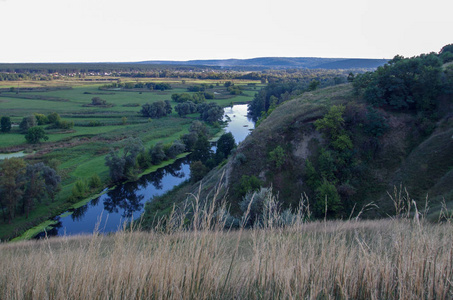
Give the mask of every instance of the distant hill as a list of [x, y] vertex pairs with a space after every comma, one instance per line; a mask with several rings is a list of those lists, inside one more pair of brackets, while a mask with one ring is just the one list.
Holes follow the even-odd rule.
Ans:
[[385, 59], [357, 59], [335, 58], [300, 57], [261, 57], [263, 58], [241, 59], [230, 59], [208, 60], [171, 61], [146, 61], [136, 63], [138, 64], [153, 64], [176, 65], [212, 66], [231, 68], [243, 67], [266, 68], [276, 68], [280, 69], [295, 68], [322, 69], [360, 69], [358, 68], [374, 69], [385, 64], [389, 60]]

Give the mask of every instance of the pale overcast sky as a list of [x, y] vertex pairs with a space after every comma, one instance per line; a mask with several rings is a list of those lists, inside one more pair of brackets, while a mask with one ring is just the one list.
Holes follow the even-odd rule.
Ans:
[[0, 62], [103, 62], [157, 60], [172, 60], [246, 58], [270, 56], [289, 57], [336, 57], [391, 58], [395, 55], [411, 56], [434, 51], [438, 52], [443, 45], [453, 43], [453, 20], [451, 13], [453, 6], [451, 0], [418, 1], [414, 0], [271, 0], [230, 0], [226, 1], [206, 0], [169, 0], [165, 1], [119, 0], [0, 0]]

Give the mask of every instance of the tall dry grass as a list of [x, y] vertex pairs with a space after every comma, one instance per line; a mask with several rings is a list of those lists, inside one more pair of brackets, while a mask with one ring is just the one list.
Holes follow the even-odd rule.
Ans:
[[404, 219], [394, 219], [370, 221], [345, 221], [303, 222], [304, 218], [300, 213], [291, 225], [275, 226], [278, 215], [268, 216], [264, 225], [250, 229], [224, 230], [222, 220], [212, 207], [199, 205], [197, 200], [192, 209], [192, 222], [187, 226], [187, 215], [174, 215], [165, 228], [160, 227], [148, 232], [134, 232], [125, 230], [108, 236], [98, 234], [5, 244], [0, 245], [0, 299], [261, 299], [451, 299], [453, 295], [453, 228], [451, 223], [432, 224]]

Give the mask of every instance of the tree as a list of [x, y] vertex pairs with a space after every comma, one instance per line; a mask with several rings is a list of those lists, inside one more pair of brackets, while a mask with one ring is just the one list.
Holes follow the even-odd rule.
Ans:
[[135, 175], [135, 170], [137, 166], [137, 158], [140, 153], [144, 151], [144, 147], [140, 139], [131, 137], [124, 141], [125, 146], [123, 150], [123, 155], [119, 155], [119, 153], [111, 149], [110, 153], [105, 157], [105, 165], [109, 167], [110, 178], [114, 182], [118, 182], [125, 178], [133, 178]]
[[42, 170], [42, 175], [44, 179], [46, 192], [52, 202], [54, 202], [56, 194], [60, 189], [61, 178], [57, 173], [55, 169], [50, 166], [44, 166]]
[[191, 155], [192, 160], [196, 162], [198, 160], [205, 164], [207, 160], [211, 158], [212, 153], [211, 148], [211, 146], [206, 136], [202, 135], [200, 136], [199, 136], [194, 146], [194, 149]]
[[61, 121], [61, 118], [59, 114], [55, 112], [50, 113], [47, 117], [48, 121], [48, 123], [49, 123], [53, 124], [58, 122]]
[[167, 157], [171, 158], [175, 158], [178, 155], [184, 152], [186, 148], [184, 144], [181, 141], [177, 140], [172, 143], [172, 144], [168, 149], [167, 153]]
[[338, 217], [341, 212], [343, 208], [340, 197], [334, 184], [331, 183], [326, 180], [324, 180], [321, 184], [316, 190], [316, 196], [315, 211], [319, 217], [325, 216], [330, 217]]
[[308, 88], [309, 91], [313, 91], [317, 89], [320, 84], [321, 83], [317, 80], [312, 80], [309, 85]]
[[216, 153], [220, 153], [223, 157], [223, 158], [227, 158], [231, 152], [236, 146], [235, 140], [234, 137], [231, 132], [229, 132], [222, 135], [217, 142], [217, 146]]
[[161, 163], [166, 157], [163, 147], [163, 145], [162, 143], [158, 143], [152, 148], [151, 148], [149, 152], [151, 157], [151, 162], [153, 165], [157, 165]]
[[334, 141], [343, 131], [344, 120], [343, 115], [344, 110], [344, 106], [337, 106], [335, 105], [330, 108], [328, 113], [324, 115], [324, 117], [315, 121], [314, 124], [318, 131], [322, 132], [323, 136], [330, 141]]
[[25, 214], [28, 219], [30, 210], [33, 208], [35, 201], [41, 201], [42, 198], [45, 192], [45, 183], [44, 179], [42, 175], [42, 171], [45, 165], [41, 162], [42, 163], [38, 163], [31, 165], [27, 165], [25, 175], [27, 179], [25, 185], [25, 191], [23, 199], [23, 205], [22, 209]]
[[165, 114], [168, 115], [172, 113], [172, 106], [169, 100], [165, 100], [164, 103], [165, 101], [164, 111], [165, 109]]
[[4, 218], [8, 220], [9, 224], [14, 219], [16, 208], [23, 194], [23, 188], [25, 181], [24, 175], [26, 170], [26, 164], [24, 160], [20, 158], [11, 158], [9, 159], [5, 159], [2, 164], [0, 174], [1, 174], [0, 179], [1, 202], [2, 202]]
[[197, 182], [203, 178], [209, 171], [209, 169], [200, 161], [193, 161], [190, 165], [190, 171], [191, 181], [193, 182]]
[[45, 141], [48, 140], [48, 136], [45, 135], [44, 129], [40, 128], [42, 127], [34, 126], [36, 127], [29, 128], [26, 135], [25, 136], [26, 141], [31, 144], [33, 144], [40, 143], [42, 139], [43, 140]]
[[144, 104], [140, 112], [144, 117], [155, 118], [160, 118], [165, 116], [169, 113], [171, 113], [171, 106], [169, 103], [162, 101], [157, 101], [150, 104], [148, 103]]
[[35, 113], [34, 115], [36, 118], [38, 125], [44, 125], [48, 123], [49, 121], [48, 122], [48, 117], [46, 115], [38, 113]]
[[176, 102], [181, 103], [189, 101], [192, 101], [193, 99], [191, 95], [187, 93], [184, 93], [180, 94], [172, 94], [171, 99]]
[[109, 154], [105, 157], [105, 164], [108, 168], [109, 166], [109, 171], [110, 177], [113, 182], [118, 182], [124, 178], [125, 159], [124, 158], [119, 156], [118, 153], [111, 149]]
[[196, 105], [191, 101], [186, 101], [188, 102], [179, 103], [175, 106], [175, 110], [181, 118], [182, 117], [183, 117], [187, 115], [187, 114], [191, 114], [196, 112]]
[[196, 132], [190, 132], [190, 133], [182, 135], [180, 139], [184, 144], [187, 152], [188, 151], [192, 151], [195, 145], [198, 136]]
[[102, 105], [106, 105], [107, 103], [107, 101], [99, 97], [94, 97], [90, 100], [92, 101], [92, 105], [100, 106]]
[[125, 140], [125, 146], [123, 152], [123, 157], [125, 160], [125, 169], [124, 171], [126, 176], [132, 175], [133, 172], [136, 167], [136, 161], [137, 157], [140, 153], [144, 151], [144, 147], [141, 140], [138, 138], [132, 138], [132, 137]]
[[1, 122], [1, 131], [5, 133], [10, 132], [11, 128], [11, 121], [10, 117], [3, 116], [1, 119], [0, 124]]
[[285, 160], [285, 154], [284, 150], [281, 146], [277, 146], [273, 151], [269, 152], [269, 158], [271, 163], [278, 169], [284, 164]]
[[203, 135], [206, 136], [208, 135], [208, 130], [207, 126], [203, 123], [199, 121], [196, 121], [192, 122], [190, 127], [189, 130], [190, 132], [194, 132], [199, 136]]
[[27, 133], [27, 131], [31, 128], [35, 126], [37, 126], [37, 121], [35, 116], [33, 115], [29, 115], [31, 116], [24, 117], [19, 125], [20, 132], [23, 133]]
[[197, 106], [197, 110], [200, 114], [200, 116], [202, 120], [212, 124], [216, 122], [218, 122], [222, 120], [224, 112], [222, 107], [221, 107], [217, 104], [213, 102], [209, 103], [204, 103], [200, 104]]

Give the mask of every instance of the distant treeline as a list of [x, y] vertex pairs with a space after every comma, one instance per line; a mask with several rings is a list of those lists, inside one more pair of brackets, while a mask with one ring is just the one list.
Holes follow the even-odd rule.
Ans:
[[[89, 76], [107, 76], [133, 78], [185, 78], [202, 79], [225, 80], [237, 79], [252, 80], [259, 80], [263, 82], [271, 81], [282, 78], [300, 78], [310, 76], [317, 76], [318, 73], [342, 74], [351, 70], [334, 70], [295, 68], [275, 69], [267, 68], [245, 67], [232, 67], [227, 69], [215, 66], [192, 66], [141, 64], [122, 64], [116, 63], [92, 64], [82, 63], [80, 64], [0, 64], [0, 80], [50, 80], [55, 76], [68, 76], [82, 78]], [[363, 69], [355, 69], [354, 72], [359, 73], [369, 71], [369, 67]]]

